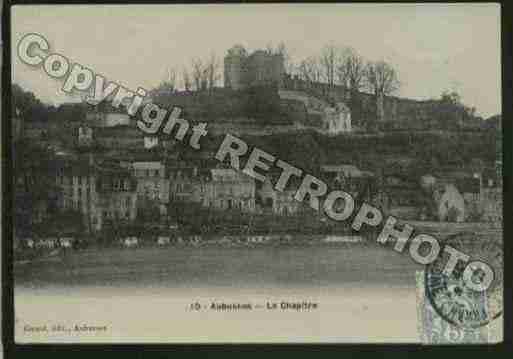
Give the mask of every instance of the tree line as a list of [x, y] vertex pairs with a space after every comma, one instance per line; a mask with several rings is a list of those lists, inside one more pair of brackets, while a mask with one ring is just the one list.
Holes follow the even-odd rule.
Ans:
[[[323, 84], [328, 100], [333, 101], [331, 97], [332, 91], [336, 86], [341, 87], [349, 95], [346, 99], [353, 115], [353, 121], [357, 124], [369, 117], [376, 118], [378, 123], [385, 119], [385, 98], [397, 92], [400, 88], [401, 84], [398, 71], [393, 64], [384, 60], [375, 61], [366, 59], [354, 48], [347, 46], [341, 46], [331, 43], [324, 46], [318, 53], [299, 60], [292, 56], [289, 48], [283, 41], [276, 44], [269, 42], [263, 50], [271, 55], [278, 55], [282, 57], [285, 73], [289, 76], [297, 77], [305, 83], [307, 88], [315, 88], [315, 85]], [[171, 94], [181, 89], [194, 92], [212, 93], [213, 89], [219, 85], [222, 78], [222, 60], [213, 51], [209, 56], [202, 58], [197, 57], [190, 60], [189, 64], [181, 69], [170, 67], [164, 80], [151, 93], [159, 96]], [[440, 98], [436, 100], [438, 104], [435, 117], [446, 124], [452, 123], [456, 124], [471, 118], [475, 118], [476, 109], [463, 104], [458, 94], [454, 92], [443, 92]], [[227, 50], [227, 55], [248, 56], [250, 52], [243, 46], [238, 44]], [[362, 92], [372, 93], [375, 106], [369, 108], [363, 104]]]
[[212, 52], [210, 55], [204, 58], [198, 57], [193, 58], [188, 66], [184, 66], [180, 69], [176, 67], [168, 67], [166, 76], [155, 89], [150, 92], [150, 96], [160, 96], [173, 93], [181, 88], [187, 92], [194, 91], [198, 91], [211, 90], [218, 85], [221, 78], [221, 62], [215, 53]]
[[349, 92], [349, 105], [352, 109], [359, 106], [359, 93], [364, 90], [368, 91], [375, 96], [376, 106], [376, 116], [379, 121], [384, 119], [384, 98], [392, 94], [398, 90], [400, 86], [399, 76], [397, 70], [389, 63], [383, 60], [375, 61], [368, 61], [356, 51], [353, 47], [337, 46], [333, 44], [328, 44], [322, 48], [320, 54], [314, 55], [300, 61], [296, 68], [295, 75], [297, 76], [307, 84], [312, 85], [316, 83], [326, 83], [329, 89], [333, 89], [336, 85], [341, 86]]
[[[398, 73], [392, 65], [384, 61], [366, 61], [355, 49], [348, 47], [339, 47], [332, 44], [324, 46], [320, 54], [311, 56], [297, 62], [293, 58], [284, 42], [280, 42], [276, 46], [269, 42], [264, 50], [269, 54], [282, 56], [285, 72], [289, 75], [295, 75], [308, 84], [324, 83], [331, 87], [341, 85], [349, 91], [352, 99], [356, 100], [358, 92], [364, 89], [371, 91], [376, 97], [377, 114], [378, 118], [383, 118], [383, 98], [395, 92], [399, 87]], [[221, 70], [221, 61], [214, 52], [205, 58], [191, 58], [189, 65], [184, 67], [180, 70], [175, 67], [170, 67], [167, 71], [167, 75], [152, 92], [153, 95], [162, 95], [171, 94], [181, 88], [186, 91], [200, 91], [211, 90], [218, 85], [222, 77]], [[248, 52], [242, 45], [236, 45], [228, 50], [228, 54], [235, 53], [241, 56], [247, 56]]]

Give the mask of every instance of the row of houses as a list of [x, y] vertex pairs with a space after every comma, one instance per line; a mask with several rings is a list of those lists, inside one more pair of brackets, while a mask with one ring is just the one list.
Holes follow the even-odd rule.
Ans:
[[475, 222], [482, 221], [500, 223], [502, 219], [502, 184], [501, 163], [497, 163], [496, 168], [473, 173], [463, 172], [456, 172], [452, 173], [445, 171], [438, 174], [426, 174], [418, 178], [393, 171], [383, 171], [377, 174], [362, 170], [351, 164], [321, 166], [321, 171], [324, 180], [333, 188], [339, 188], [351, 194], [359, 204], [364, 201], [380, 208], [387, 214], [410, 220], [432, 220], [452, 222]]
[[[284, 192], [274, 191], [272, 177], [263, 184], [257, 183], [252, 179], [231, 169], [217, 168], [213, 166], [195, 165], [174, 159], [160, 160], [135, 160], [128, 155], [123, 158], [99, 161], [89, 160], [62, 161], [56, 165], [55, 182], [58, 188], [58, 208], [63, 209], [75, 209], [83, 214], [86, 225], [93, 230], [101, 229], [106, 220], [134, 220], [139, 209], [149, 207], [156, 210], [158, 216], [167, 216], [171, 202], [190, 202], [222, 210], [231, 209], [252, 212], [268, 212], [280, 215], [294, 215], [306, 207], [293, 199], [299, 183], [293, 184]], [[407, 219], [435, 219], [445, 221], [459, 221], [482, 220], [500, 222], [502, 217], [502, 202], [501, 163], [497, 163], [495, 170], [469, 174], [456, 175], [445, 172], [438, 174], [427, 174], [417, 179], [397, 173], [375, 173], [363, 170], [352, 164], [324, 165], [320, 167], [321, 178], [333, 189], [338, 188], [350, 192], [358, 202], [366, 201], [375, 204], [388, 213]], [[107, 117], [100, 119], [104, 126], [98, 126], [102, 131], [138, 131], [128, 126], [125, 119], [120, 115], [111, 119]], [[126, 140], [132, 138], [116, 132], [107, 137], [113, 139]], [[80, 127], [79, 138], [91, 139], [91, 134]], [[114, 120], [116, 126], [110, 126]]]
[[[150, 220], [167, 219], [175, 203], [193, 203], [208, 208], [255, 213], [265, 213], [283, 216], [293, 216], [309, 210], [305, 204], [297, 202], [294, 198], [295, 192], [299, 186], [299, 179], [289, 184], [285, 191], [276, 191], [273, 185], [280, 173], [272, 173], [263, 184], [237, 171], [226, 168], [218, 168], [212, 163], [206, 164], [174, 159], [137, 158], [129, 154], [124, 158], [94, 159], [91, 154], [86, 158], [61, 159], [56, 161], [54, 170], [56, 193], [54, 197], [58, 210], [73, 210], [81, 213], [85, 227], [92, 231], [99, 231], [109, 222], [132, 222], [141, 212]], [[375, 173], [361, 169], [351, 164], [325, 165], [320, 167], [320, 176], [328, 185], [330, 189], [340, 189], [350, 193], [357, 203], [367, 202], [379, 207], [386, 213], [407, 220], [432, 220], [452, 222], [483, 221], [500, 223], [502, 219], [502, 197], [501, 164], [497, 163], [497, 169], [470, 174], [452, 174], [445, 171], [441, 174], [426, 174], [417, 180], [399, 173]], [[49, 205], [42, 199], [35, 206], [36, 214], [30, 217], [36, 222], [42, 222]]]
[[[256, 213], [270, 213], [283, 216], [294, 215], [306, 210], [306, 206], [293, 198], [300, 183], [292, 183], [283, 191], [276, 191], [273, 186], [273, 173], [263, 184], [242, 173], [228, 168], [208, 168], [177, 161], [168, 162], [155, 160], [147, 161], [121, 161], [115, 160], [94, 162], [91, 158], [90, 162], [69, 163], [58, 167], [56, 174], [56, 183], [60, 189], [58, 208], [79, 210], [84, 216], [85, 224], [93, 230], [100, 230], [107, 220], [133, 221], [139, 211], [148, 211], [153, 217], [165, 218], [174, 203], [195, 203], [206, 208]], [[333, 189], [339, 189], [349, 192], [358, 203], [365, 201], [379, 207], [386, 213], [405, 219], [446, 221], [450, 222], [479, 221], [501, 222], [502, 218], [502, 186], [500, 178], [491, 172], [458, 178], [444, 176], [424, 175], [417, 182], [397, 176], [378, 176], [369, 171], [362, 170], [352, 164], [321, 166], [321, 178]]]
[[67, 123], [66, 126], [59, 125], [57, 121], [42, 122], [38, 121], [24, 121], [21, 116], [12, 117], [13, 129], [13, 137], [15, 141], [23, 138], [33, 140], [45, 147], [59, 148], [63, 146], [68, 147], [88, 147], [97, 146], [112, 149], [143, 148], [149, 149], [158, 146], [169, 148], [173, 147], [175, 141], [168, 138], [159, 138], [155, 136], [146, 136], [135, 126], [135, 120], [126, 114], [120, 113], [92, 111], [87, 113], [85, 120]]
[[251, 212], [255, 212], [255, 183], [253, 179], [231, 169], [216, 168], [200, 171], [198, 167], [181, 163], [167, 164], [163, 161], [120, 161], [116, 160], [96, 161], [90, 156], [88, 161], [64, 161], [56, 166], [55, 179], [58, 189], [58, 207], [63, 210], [73, 209], [80, 212], [83, 216], [85, 226], [93, 231], [101, 230], [107, 221], [134, 221], [140, 212], [153, 216], [155, 221], [166, 217], [172, 203], [183, 202], [196, 203], [206, 207], [222, 210], [231, 209]]

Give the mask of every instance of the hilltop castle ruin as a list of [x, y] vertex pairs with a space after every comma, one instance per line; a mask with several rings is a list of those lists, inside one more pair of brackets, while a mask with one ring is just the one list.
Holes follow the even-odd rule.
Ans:
[[270, 85], [282, 86], [285, 76], [284, 60], [282, 54], [275, 54], [262, 50], [256, 50], [251, 54], [247, 54], [246, 50], [241, 45], [237, 45], [229, 49], [224, 59], [224, 87], [238, 90], [253, 86]]

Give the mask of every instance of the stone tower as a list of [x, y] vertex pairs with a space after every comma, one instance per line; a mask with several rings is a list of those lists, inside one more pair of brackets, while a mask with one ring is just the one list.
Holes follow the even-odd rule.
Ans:
[[282, 88], [285, 77], [284, 59], [282, 55], [278, 54], [274, 54], [261, 50], [256, 50], [250, 56], [241, 45], [236, 45], [230, 49], [224, 59], [224, 87], [238, 90], [253, 86], [266, 85], [276, 85]]
[[247, 58], [247, 54], [245, 49], [240, 45], [236, 45], [230, 49], [224, 59], [224, 87], [233, 89], [238, 90], [244, 88], [244, 83], [245, 65]]

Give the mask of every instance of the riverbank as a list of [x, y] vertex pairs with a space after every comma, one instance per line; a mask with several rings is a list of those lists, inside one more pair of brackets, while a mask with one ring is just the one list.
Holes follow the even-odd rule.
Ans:
[[[194, 247], [205, 246], [220, 246], [225, 247], [236, 246], [275, 245], [311, 244], [316, 243], [358, 242], [366, 244], [374, 243], [379, 233], [375, 230], [364, 228], [359, 233], [346, 228], [339, 229], [335, 228], [321, 232], [304, 231], [303, 227], [297, 226], [289, 232], [268, 230], [264, 233], [258, 231], [241, 228], [232, 228], [232, 232], [226, 230], [203, 234], [193, 233], [180, 229], [165, 230], [150, 228], [144, 233], [143, 228], [134, 227], [120, 232], [114, 231], [104, 232], [92, 237], [67, 238], [72, 242], [69, 248], [59, 247], [59, 237], [39, 239], [34, 239], [30, 248], [26, 245], [19, 247], [15, 250], [15, 263], [19, 264], [35, 260], [44, 260], [49, 257], [65, 254], [71, 251], [78, 251], [89, 248], [100, 248], [190, 246]], [[416, 233], [424, 233], [433, 235], [442, 240], [452, 235], [465, 232], [482, 233], [487, 237], [502, 238], [501, 229], [490, 223], [453, 223], [426, 221], [408, 221], [401, 224], [407, 223], [415, 228]], [[390, 241], [390, 246], [394, 242], [393, 237]]]
[[55, 260], [72, 252], [78, 252], [86, 250], [99, 250], [113, 248], [125, 249], [146, 248], [187, 247], [199, 247], [214, 246], [224, 248], [230, 247], [279, 246], [312, 245], [319, 243], [329, 244], [352, 243], [366, 244], [365, 236], [331, 235], [288, 235], [209, 235], [208, 236], [196, 235], [159, 236], [150, 238], [126, 237], [115, 240], [102, 241], [95, 238], [81, 240], [81, 245], [72, 247], [75, 249], [60, 248], [52, 249], [51, 250], [42, 248], [34, 249], [26, 248], [23, 252], [17, 251], [15, 257], [14, 265], [23, 265], [31, 262]]

